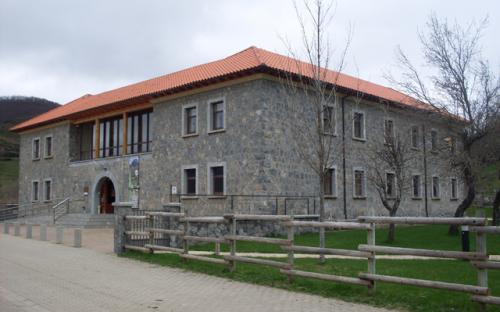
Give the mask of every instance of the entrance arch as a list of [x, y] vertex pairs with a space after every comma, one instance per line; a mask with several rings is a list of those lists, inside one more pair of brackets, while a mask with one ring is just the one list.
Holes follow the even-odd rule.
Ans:
[[93, 199], [94, 206], [93, 213], [98, 214], [114, 214], [114, 208], [113, 203], [118, 202], [118, 193], [116, 184], [109, 176], [104, 176], [99, 179], [94, 188]]

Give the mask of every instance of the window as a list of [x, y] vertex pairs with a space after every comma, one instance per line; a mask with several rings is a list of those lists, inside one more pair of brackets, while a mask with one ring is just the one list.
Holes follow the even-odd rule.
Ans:
[[358, 112], [354, 112], [353, 119], [353, 138], [358, 139], [364, 140], [365, 138], [365, 127], [364, 122], [365, 124], [364, 117], [364, 113]]
[[451, 200], [455, 200], [458, 199], [458, 186], [457, 179], [455, 178], [451, 178]]
[[452, 136], [450, 136], [448, 141], [449, 141], [450, 154], [453, 155], [455, 155], [456, 149], [456, 138]]
[[146, 111], [141, 111], [127, 114], [127, 154], [133, 154], [140, 153], [151, 152], [152, 144], [152, 113], [151, 109]]
[[183, 125], [183, 135], [193, 135], [197, 134], [198, 130], [197, 106], [197, 105], [193, 105], [189, 106], [183, 107], [183, 117], [182, 121]]
[[95, 146], [95, 124], [93, 121], [88, 123], [84, 123], [76, 126], [78, 145], [78, 150], [75, 156], [78, 160], [89, 160], [94, 158]]
[[396, 195], [396, 187], [395, 189], [396, 181], [395, 174], [393, 173], [386, 173], [386, 193], [387, 197], [392, 198], [394, 198]]
[[437, 131], [433, 130], [431, 130], [431, 151], [436, 152], [438, 147], [437, 146]]
[[183, 165], [183, 194], [191, 196], [196, 195], [198, 192], [197, 179], [197, 166], [188, 166], [184, 167]]
[[46, 179], [45, 181], [44, 179], [44, 201], [50, 201], [52, 198], [52, 182], [50, 179]]
[[40, 159], [40, 138], [34, 138], [32, 144], [32, 158], [35, 160]]
[[328, 169], [325, 176], [324, 188], [324, 192], [325, 196], [334, 197], [337, 195], [336, 174], [336, 168], [334, 167], [329, 169]]
[[384, 123], [384, 138], [386, 143], [390, 143], [394, 142], [395, 134], [394, 125], [394, 121], [389, 119], [386, 119]]
[[225, 126], [225, 104], [224, 100], [217, 100], [215, 101], [210, 101], [208, 104], [208, 118], [209, 132], [224, 130]]
[[365, 179], [365, 173], [363, 169], [354, 169], [354, 195], [353, 193], [354, 198], [364, 198], [365, 196], [365, 184], [366, 186]]
[[418, 199], [421, 198], [421, 179], [420, 175], [414, 175], [412, 178], [412, 183], [413, 197], [414, 199]]
[[439, 177], [432, 177], [432, 198], [435, 199], [439, 199], [440, 197], [440, 192]]
[[39, 181], [32, 181], [32, 201], [34, 202], [39, 200]]
[[323, 108], [323, 121], [324, 133], [329, 134], [334, 134], [336, 133], [335, 126], [335, 111], [333, 106], [328, 105], [324, 105]]
[[99, 122], [99, 157], [108, 157], [117, 156], [121, 155], [121, 153], [123, 142], [123, 119], [120, 115], [120, 117], [108, 118], [110, 119], [104, 119]]
[[419, 130], [418, 126], [413, 126], [411, 129], [411, 147], [415, 149], [418, 149], [419, 147]]
[[52, 156], [53, 154], [52, 149], [53, 151], [52, 140], [52, 136], [46, 136], [45, 139], [45, 153], [44, 157], [47, 158], [53, 157]]
[[209, 193], [218, 196], [224, 195], [226, 191], [225, 178], [225, 165], [222, 163], [215, 164], [209, 164], [208, 169], [208, 176], [209, 178], [208, 183], [208, 187]]

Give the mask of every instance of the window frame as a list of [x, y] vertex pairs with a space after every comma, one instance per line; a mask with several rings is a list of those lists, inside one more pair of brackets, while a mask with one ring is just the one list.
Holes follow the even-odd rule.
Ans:
[[[459, 198], [459, 191], [458, 182], [458, 178], [454, 177], [451, 177], [450, 180], [450, 200], [453, 201], [457, 201]], [[452, 182], [455, 182], [455, 195], [454, 197], [453, 190], [454, 186], [453, 185], [454, 183]]]
[[[43, 180], [43, 202], [51, 202], [53, 199], [53, 187], [52, 178], [48, 178]], [[50, 185], [50, 188], [49, 197], [47, 200], [46, 193], [46, 185], [47, 181]]]
[[[182, 105], [182, 129], [181, 134], [182, 132], [182, 137], [190, 137], [199, 135], [199, 107], [198, 103], [188, 103], [190, 104], [186, 104]], [[187, 130], [188, 117], [187, 114], [189, 108], [194, 108], [196, 112], [196, 124], [195, 122], [196, 127], [195, 131], [192, 133], [188, 133]]]
[[[417, 200], [419, 200], [423, 198], [422, 189], [422, 175], [419, 173], [415, 173], [411, 175], [412, 187], [412, 199]], [[419, 178], [418, 189], [418, 195], [416, 196], [414, 192], [415, 186], [415, 182], [414, 178], [417, 177]]]
[[[41, 150], [42, 148], [41, 143], [41, 139], [40, 137], [36, 137], [32, 139], [32, 160], [40, 160], [41, 158], [41, 154], [42, 154]], [[37, 155], [35, 155], [35, 142], [38, 142], [38, 151]]]
[[[133, 155], [137, 154], [150, 153], [152, 152], [153, 138], [153, 108], [128, 112], [126, 115], [127, 121], [127, 134], [124, 133], [125, 121], [123, 123], [123, 128], [120, 132], [118, 139], [123, 141], [121, 145], [125, 144], [125, 155]], [[120, 155], [117, 156], [123, 156], [123, 152], [119, 151]], [[146, 125], [144, 125], [144, 117], [146, 121]], [[124, 141], [126, 136], [126, 142]]]
[[[366, 141], [366, 114], [364, 111], [358, 110], [353, 110], [352, 113], [352, 138], [353, 140], [362, 141]], [[362, 133], [362, 137], [358, 137], [354, 134], [356, 133], [355, 128], [355, 116], [356, 114], [360, 114], [363, 116], [361, 126], [362, 127], [361, 131]]]
[[[430, 131], [430, 151], [433, 153], [437, 153], [438, 151], [438, 132], [436, 129], [432, 128]], [[434, 138], [433, 133], [435, 133], [435, 137]]]
[[[199, 193], [199, 166], [197, 165], [184, 165], [186, 166], [181, 166], [181, 184], [182, 196], [183, 198], [188, 197], [192, 198], [196, 197]], [[188, 191], [188, 185], [187, 172], [185, 171], [195, 169], [195, 193], [193, 194], [188, 194], [187, 189]]]
[[[352, 174], [352, 183], [353, 189], [352, 196], [353, 194], [353, 199], [365, 199], [367, 198], [366, 181], [366, 170], [362, 167], [353, 167]], [[362, 194], [357, 196], [356, 191], [356, 171], [360, 171], [363, 172], [363, 178], [361, 182], [362, 183], [361, 188], [362, 186]]]
[[[217, 98], [214, 98], [207, 101], [207, 134], [223, 132], [226, 130], [226, 101], [225, 97], [221, 97]], [[213, 115], [214, 111], [213, 108], [214, 104], [219, 104], [217, 103], [222, 103], [222, 115], [223, 113], [222, 122], [222, 128], [216, 129], [214, 129], [214, 122]]]
[[[338, 136], [337, 135], [337, 116], [336, 105], [334, 104], [328, 103], [324, 105], [321, 113], [322, 115], [322, 123], [325, 136], [326, 135]], [[326, 131], [325, 124], [325, 114], [326, 108], [331, 108], [332, 110], [333, 131]], [[330, 168], [328, 169], [332, 169], [334, 168]]]
[[[51, 134], [44, 136], [44, 158], [47, 159], [53, 158], [54, 155], [53, 150], [54, 150], [53, 146], [54, 142], [53, 135]], [[51, 152], [50, 155], [46, 152], [48, 152], [48, 147], [47, 149], [48, 144], [47, 143], [47, 139], [49, 139], [49, 137], [51, 142], [50, 147], [51, 145], [50, 152]]]
[[[40, 200], [40, 180], [32, 180], [31, 183], [31, 202], [39, 202]], [[36, 199], [35, 198], [34, 185], [36, 182], [37, 186]]]
[[[211, 196], [209, 197], [216, 198], [225, 197], [227, 193], [227, 167], [226, 162], [211, 162], [207, 164], [207, 193]], [[223, 193], [221, 194], [215, 194], [213, 190], [213, 179], [212, 168], [216, 168], [214, 167], [223, 167]]]
[[[415, 150], [419, 150], [420, 148], [419, 138], [420, 136], [420, 131], [419, 126], [413, 125], [410, 129], [410, 141], [411, 149]], [[416, 130], [416, 137], [414, 142], [413, 131], [415, 128]]]
[[[386, 197], [389, 199], [395, 199], [397, 196], [396, 180], [396, 176], [395, 172], [391, 171], [386, 171], [385, 180], [385, 189]], [[389, 183], [388, 176], [391, 175], [393, 176], [393, 184], [392, 186], [393, 190], [393, 194], [389, 194], [388, 191], [388, 181]]]
[[328, 170], [333, 170], [334, 174], [331, 177], [330, 185], [331, 189], [331, 194], [327, 194], [325, 190], [324, 191], [325, 198], [328, 198], [333, 199], [338, 197], [337, 175], [337, 167], [336, 165], [328, 167]]
[[395, 122], [393, 118], [384, 118], [383, 127], [384, 143], [387, 144], [387, 139], [386, 135], [387, 131], [386, 126], [387, 128], [387, 122], [391, 122], [392, 124], [392, 132], [391, 136], [392, 140], [395, 140], [396, 134], [395, 126]]
[[[439, 200], [441, 197], [441, 189], [440, 184], [441, 184], [439, 176], [432, 176], [431, 179], [431, 199], [435, 200]], [[434, 191], [435, 183], [435, 179], [437, 179], [437, 196], [435, 196]]]

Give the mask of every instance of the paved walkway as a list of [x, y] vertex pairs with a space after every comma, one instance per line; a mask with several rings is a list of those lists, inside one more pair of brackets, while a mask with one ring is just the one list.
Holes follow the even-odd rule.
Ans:
[[260, 286], [236, 282], [211, 276], [152, 265], [114, 256], [86, 248], [73, 248], [48, 242], [44, 242], [0, 234], [0, 310], [4, 312], [39, 311], [198, 311], [376, 311], [387, 311], [366, 306]]

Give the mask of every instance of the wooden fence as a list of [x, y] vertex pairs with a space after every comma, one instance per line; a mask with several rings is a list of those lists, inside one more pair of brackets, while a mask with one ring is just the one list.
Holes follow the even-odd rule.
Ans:
[[[370, 293], [374, 293], [376, 282], [393, 283], [467, 293], [472, 295], [471, 299], [481, 304], [500, 304], [500, 297], [491, 296], [488, 284], [488, 270], [500, 268], [500, 262], [489, 260], [486, 242], [486, 234], [500, 234], [500, 227], [488, 226], [486, 218], [380, 217], [360, 217], [354, 222], [337, 222], [299, 221], [289, 215], [260, 215], [228, 214], [221, 217], [187, 217], [185, 213], [171, 212], [144, 212], [144, 215], [132, 215], [124, 217], [127, 224], [125, 249], [137, 250], [145, 252], [164, 251], [177, 253], [185, 260], [196, 260], [225, 265], [235, 271], [237, 262], [247, 263], [275, 267], [292, 282], [295, 276], [328, 281], [366, 286]], [[377, 246], [375, 240], [377, 225], [387, 225], [389, 224], [422, 225], [434, 224], [470, 226], [470, 231], [476, 234], [476, 250], [470, 252]], [[469, 261], [477, 270], [477, 285], [472, 285], [376, 274], [376, 258], [377, 254], [432, 257]], [[342, 276], [298, 270], [294, 269], [295, 253], [313, 254], [319, 257], [326, 255], [336, 255], [367, 259], [367, 272], [359, 273], [357, 277]], [[358, 246], [356, 250], [303, 246], [294, 244], [295, 230], [301, 228], [328, 230], [367, 230], [367, 242]], [[237, 255], [237, 241], [246, 241], [278, 245], [288, 254], [286, 262]], [[287, 238], [274, 238], [244, 235], [238, 235], [238, 225], [243, 221], [262, 221], [278, 223], [287, 233]], [[213, 257], [190, 254], [189, 242], [215, 243], [214, 255], [219, 255], [220, 244], [230, 244], [230, 253], [221, 257]], [[212, 224], [222, 224], [226, 226], [227, 234], [219, 237], [191, 235], [190, 227], [193, 223]], [[182, 248], [168, 246], [174, 238], [182, 242]]]

